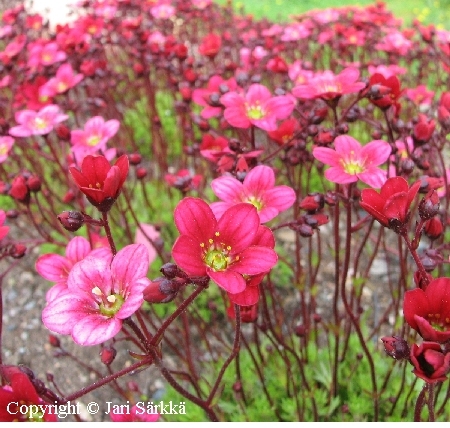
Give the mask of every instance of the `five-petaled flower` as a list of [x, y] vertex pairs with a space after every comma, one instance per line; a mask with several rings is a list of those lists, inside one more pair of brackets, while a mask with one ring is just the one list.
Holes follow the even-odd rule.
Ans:
[[279, 186], [275, 186], [275, 175], [273, 169], [264, 165], [259, 165], [251, 170], [246, 176], [243, 183], [233, 177], [225, 175], [213, 180], [211, 186], [214, 192], [223, 202], [216, 202], [211, 204], [211, 208], [218, 220], [227, 209], [234, 205], [242, 202], [251, 203], [256, 207], [262, 223], [270, 221], [281, 212], [290, 208], [295, 201], [296, 195], [293, 189], [285, 185]]
[[277, 120], [285, 119], [290, 116], [294, 108], [295, 104], [291, 96], [272, 96], [268, 88], [259, 84], [252, 84], [249, 88], [246, 94], [235, 92], [228, 92], [220, 98], [220, 102], [225, 106], [224, 117], [230, 125], [239, 128], [248, 128], [253, 125], [266, 131], [275, 131], [277, 128]]
[[61, 113], [59, 106], [55, 105], [47, 105], [37, 112], [30, 110], [22, 110], [15, 113], [15, 120], [20, 124], [9, 129], [9, 134], [15, 137], [28, 137], [32, 135], [45, 135], [51, 132], [56, 124], [66, 120], [69, 116], [65, 114]]
[[380, 140], [375, 140], [363, 146], [356, 140], [350, 136], [342, 135], [336, 138], [334, 142], [335, 150], [325, 147], [315, 147], [313, 150], [313, 156], [321, 162], [332, 167], [325, 171], [325, 177], [330, 181], [341, 184], [355, 183], [358, 179], [372, 187], [379, 188], [386, 180], [386, 172], [379, 168], [389, 157], [391, 153], [391, 147], [387, 142]]
[[175, 209], [174, 218], [180, 234], [173, 247], [172, 255], [176, 263], [189, 275], [195, 277], [208, 276], [218, 285], [231, 294], [235, 294], [244, 291], [247, 285], [247, 277], [269, 272], [277, 261], [277, 256], [274, 250], [268, 246], [254, 244], [260, 227], [260, 220], [255, 207], [250, 204], [241, 203], [233, 206], [224, 212], [221, 218], [217, 220], [208, 204], [201, 199], [189, 197], [182, 200]]
[[71, 334], [74, 341], [79, 344], [86, 346], [100, 344], [113, 337], [121, 330], [123, 321], [137, 311], [143, 303], [143, 291], [150, 284], [150, 280], [146, 277], [149, 264], [149, 257], [146, 247], [141, 244], [131, 244], [119, 251], [111, 262], [111, 255], [101, 257], [89, 256], [80, 261], [71, 269], [67, 282], [67, 289], [62, 291], [52, 300], [48, 303], [43, 312], [42, 317], [43, 323], [49, 330], [61, 334]]
[[421, 183], [419, 180], [410, 187], [405, 179], [401, 177], [390, 177], [381, 188], [379, 193], [372, 189], [363, 189], [361, 195], [360, 206], [384, 226], [392, 229], [397, 233], [403, 233], [410, 217], [410, 207], [420, 187]]
[[418, 288], [406, 292], [404, 297], [403, 308], [405, 319], [410, 326], [417, 331], [425, 340], [443, 343], [450, 341], [450, 278], [438, 278], [431, 281], [428, 285], [425, 290]]
[[345, 69], [337, 75], [328, 70], [317, 74], [309, 80], [307, 84], [304, 84], [294, 87], [292, 91], [293, 95], [301, 99], [313, 99], [320, 98], [326, 100], [332, 100], [337, 99], [343, 95], [351, 93], [357, 93], [366, 87], [365, 83], [357, 81], [360, 74], [358, 69], [349, 67]]
[[119, 195], [128, 173], [129, 167], [129, 161], [127, 155], [122, 155], [112, 167], [104, 156], [96, 156], [88, 155], [83, 160], [81, 167], [81, 171], [74, 167], [70, 167], [70, 172], [75, 182], [80, 189], [87, 197], [90, 203], [97, 207], [101, 212], [106, 212], [110, 210], [113, 204]]
[[424, 342], [419, 346], [412, 344], [411, 351], [410, 360], [414, 367], [413, 373], [418, 377], [424, 380], [428, 383], [433, 383], [445, 381], [447, 379], [447, 375], [450, 371], [450, 352], [444, 353], [440, 345], [434, 342]]

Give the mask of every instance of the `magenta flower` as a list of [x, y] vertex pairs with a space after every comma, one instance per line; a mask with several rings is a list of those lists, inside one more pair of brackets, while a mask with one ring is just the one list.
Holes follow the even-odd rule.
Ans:
[[286, 119], [293, 111], [295, 104], [291, 96], [278, 96], [272, 97], [271, 93], [265, 86], [258, 84], [252, 84], [245, 95], [237, 92], [228, 92], [220, 98], [220, 102], [225, 106], [224, 116], [230, 125], [239, 128], [248, 128], [252, 125], [267, 131], [273, 131], [277, 129], [277, 120]]
[[47, 66], [66, 60], [67, 54], [61, 50], [59, 50], [58, 43], [54, 42], [43, 44], [37, 43], [29, 49], [29, 53], [28, 66], [33, 69], [37, 69], [39, 65]]
[[180, 237], [176, 241], [172, 251], [172, 255], [176, 263], [190, 276], [208, 276], [218, 285], [230, 293], [235, 294], [244, 291], [247, 285], [244, 276], [251, 276], [269, 272], [277, 261], [277, 255], [273, 249], [264, 245], [254, 245], [260, 225], [260, 220], [255, 207], [250, 204], [237, 204], [225, 211], [221, 218], [217, 220], [208, 204], [201, 199], [189, 197], [182, 200], [178, 205], [174, 212], [175, 223], [180, 233]]
[[230, 176], [222, 176], [212, 181], [211, 186], [214, 192], [223, 202], [216, 202], [209, 205], [217, 219], [220, 219], [226, 210], [239, 203], [249, 203], [255, 206], [259, 214], [261, 223], [265, 223], [271, 220], [281, 212], [290, 208], [295, 201], [296, 195], [293, 189], [285, 185], [275, 186], [275, 175], [273, 169], [267, 166], [259, 165], [251, 170], [246, 176], [243, 183], [236, 179]]
[[305, 84], [294, 87], [292, 91], [293, 95], [302, 99], [310, 99], [321, 98], [327, 100], [331, 100], [339, 97], [345, 94], [355, 93], [365, 88], [365, 83], [356, 81], [359, 79], [360, 73], [358, 69], [349, 67], [345, 69], [337, 75], [328, 70], [322, 73], [318, 73]]
[[336, 138], [334, 143], [335, 150], [323, 147], [315, 147], [313, 150], [313, 156], [321, 162], [332, 167], [325, 171], [325, 177], [330, 181], [341, 184], [356, 182], [358, 179], [372, 187], [376, 188], [380, 188], [386, 180], [386, 172], [377, 167], [388, 159], [391, 153], [391, 147], [387, 142], [380, 140], [375, 140], [363, 146], [356, 140], [349, 136], [341, 135]]
[[123, 320], [129, 317], [139, 309], [143, 302], [143, 290], [150, 284], [150, 280], [146, 277], [149, 264], [149, 258], [148, 253], [144, 245], [134, 244], [125, 247], [117, 253], [112, 262], [108, 257], [100, 257], [88, 256], [73, 267], [68, 277], [67, 290], [63, 291], [53, 300], [48, 303], [43, 312], [42, 319], [45, 326], [50, 330], [60, 334], [71, 334], [74, 341], [78, 344], [86, 346], [100, 344], [113, 337], [121, 330]]
[[67, 289], [67, 282], [70, 271], [74, 265], [88, 256], [88, 255], [100, 257], [112, 257], [111, 251], [108, 244], [102, 247], [92, 248], [88, 240], [79, 236], [71, 239], [67, 245], [65, 253], [65, 257], [58, 254], [49, 253], [41, 256], [37, 259], [35, 267], [37, 272], [46, 280], [56, 283], [53, 287], [49, 289], [46, 295], [47, 302], [52, 300], [63, 290]]
[[100, 150], [104, 152], [106, 148], [107, 141], [113, 137], [118, 131], [120, 124], [118, 120], [113, 119], [105, 122], [102, 116], [95, 116], [88, 120], [85, 125], [83, 130], [73, 130], [71, 133], [71, 143], [75, 152], [78, 148], [85, 149], [89, 149], [89, 153]]
[[80, 73], [79, 74], [75, 74], [72, 68], [71, 64], [67, 63], [60, 66], [56, 72], [56, 76], [52, 78], [45, 84], [39, 89], [39, 93], [40, 97], [52, 97], [58, 94], [62, 94], [71, 88], [77, 85], [84, 77], [84, 75]]
[[15, 137], [28, 137], [32, 135], [45, 135], [51, 132], [56, 124], [57, 124], [68, 119], [68, 115], [61, 113], [59, 106], [53, 104], [44, 107], [37, 112], [30, 110], [22, 110], [15, 113], [15, 120], [20, 125], [12, 127], [9, 131], [9, 134]]
[[0, 136], [0, 163], [3, 163], [8, 157], [9, 153], [11, 149], [14, 144], [14, 140], [12, 137], [8, 136]]

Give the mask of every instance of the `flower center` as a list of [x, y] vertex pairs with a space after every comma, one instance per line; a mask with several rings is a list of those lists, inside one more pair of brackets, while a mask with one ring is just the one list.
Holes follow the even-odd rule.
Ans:
[[99, 143], [100, 139], [101, 138], [97, 135], [93, 135], [87, 139], [87, 144], [90, 146], [95, 146]]
[[9, 149], [8, 150], [8, 146], [5, 144], [0, 144], [0, 156], [3, 156], [7, 154]]
[[61, 82], [58, 83], [57, 88], [57, 92], [60, 93], [64, 92], [68, 89], [68, 85], [66, 83], [61, 81]]
[[106, 296], [99, 287], [95, 287], [92, 289], [92, 293], [95, 299], [99, 305], [99, 309], [101, 314], [107, 317], [113, 317], [120, 309], [123, 304], [125, 299], [122, 295], [116, 293]]
[[259, 120], [265, 117], [266, 113], [260, 104], [257, 102], [256, 104], [248, 106], [246, 108], [248, 118], [252, 119], [253, 120]]
[[347, 157], [342, 159], [341, 162], [343, 168], [345, 172], [351, 175], [356, 175], [365, 171], [366, 167], [365, 162], [361, 159], [355, 159], [355, 153], [352, 149], [352, 151], [350, 151], [350, 155]]
[[250, 196], [246, 200], [242, 201], [254, 205], [258, 212], [263, 208], [263, 203], [261, 200], [254, 196]]
[[[225, 243], [216, 241], [215, 239], [209, 239], [207, 244], [202, 242], [200, 246], [203, 250], [203, 254], [202, 256], [204, 263], [215, 271], [225, 271], [228, 267], [231, 264], [235, 261], [239, 260], [239, 256], [235, 256], [234, 259], [230, 254], [232, 249], [231, 246], [225, 244]], [[220, 236], [220, 232], [215, 232], [215, 238], [218, 238]]]
[[441, 318], [441, 314], [437, 313], [433, 314], [434, 313], [430, 313], [427, 317], [428, 320], [431, 325], [435, 330], [444, 332], [449, 330], [450, 328], [450, 317], [447, 317], [444, 319]]
[[36, 117], [34, 120], [34, 124], [36, 129], [40, 130], [44, 129], [48, 126], [48, 122], [42, 118]]

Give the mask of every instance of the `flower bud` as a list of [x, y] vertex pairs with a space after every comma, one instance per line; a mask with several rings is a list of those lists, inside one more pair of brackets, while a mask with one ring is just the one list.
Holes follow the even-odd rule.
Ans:
[[64, 196], [63, 198], [63, 202], [66, 203], [70, 203], [74, 200], [75, 196], [75, 192], [74, 194], [73, 190], [68, 190]]
[[130, 164], [135, 166], [141, 163], [142, 159], [142, 156], [138, 153], [133, 153], [128, 156]]
[[398, 336], [390, 336], [388, 337], [382, 337], [381, 340], [384, 344], [385, 352], [391, 357], [397, 360], [401, 360], [407, 358], [409, 358], [410, 350], [406, 340]]
[[52, 334], [50, 334], [48, 338], [49, 342], [49, 343], [52, 347], [59, 348], [60, 346], [60, 342], [59, 338]]
[[57, 216], [58, 219], [64, 228], [69, 231], [74, 232], [78, 230], [83, 226], [84, 222], [84, 218], [83, 214], [77, 211], [65, 211]]
[[441, 220], [437, 217], [433, 217], [425, 223], [425, 225], [424, 230], [427, 237], [432, 240], [438, 239], [442, 234], [444, 229]]
[[26, 179], [23, 175], [19, 175], [14, 178], [9, 191], [9, 195], [16, 200], [25, 204], [28, 204], [30, 201], [30, 191], [26, 183]]
[[117, 352], [115, 348], [111, 347], [105, 347], [101, 350], [100, 354], [101, 362], [106, 365], [109, 366], [114, 360], [116, 356]]
[[23, 257], [25, 255], [27, 248], [25, 245], [21, 244], [15, 244], [10, 247], [9, 255], [13, 258], [18, 259]]
[[137, 179], [141, 179], [145, 178], [147, 174], [147, 170], [145, 168], [141, 167], [136, 169], [136, 175]]
[[34, 175], [27, 178], [26, 183], [29, 190], [33, 192], [37, 192], [41, 189], [42, 183], [39, 177], [38, 177]]
[[426, 195], [421, 201], [419, 205], [419, 214], [422, 220], [428, 220], [432, 218], [437, 214], [439, 210], [440, 204], [439, 198], [435, 190], [430, 190]]
[[180, 286], [176, 281], [171, 280], [164, 278], [157, 278], [149, 284], [146, 288], [143, 293], [144, 300], [150, 303], [167, 303], [173, 300], [176, 296], [179, 290]]
[[166, 278], [171, 279], [176, 278], [174, 277], [180, 276], [180, 273], [182, 273], [176, 264], [172, 263], [166, 263], [161, 267], [160, 271]]

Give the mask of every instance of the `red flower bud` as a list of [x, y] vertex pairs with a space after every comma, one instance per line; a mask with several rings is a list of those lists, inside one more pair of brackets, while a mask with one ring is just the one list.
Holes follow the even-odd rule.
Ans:
[[25, 204], [28, 204], [30, 201], [30, 191], [26, 183], [26, 179], [23, 175], [19, 175], [14, 178], [9, 191], [9, 195], [16, 200]]
[[422, 220], [428, 220], [434, 217], [438, 213], [440, 205], [440, 201], [436, 191], [431, 189], [422, 200], [419, 204], [419, 214]]
[[106, 347], [101, 350], [100, 354], [101, 362], [106, 365], [109, 366], [114, 360], [116, 356], [117, 352], [115, 348], [111, 347]]
[[58, 219], [64, 228], [69, 231], [73, 232], [79, 230], [83, 226], [84, 222], [84, 217], [82, 213], [75, 211], [65, 211], [57, 216]]
[[410, 351], [409, 347], [407, 343], [403, 338], [396, 336], [392, 336], [388, 337], [382, 337], [381, 340], [384, 344], [385, 352], [391, 357], [397, 360], [401, 360], [409, 357]]
[[39, 177], [38, 177], [34, 175], [29, 177], [28, 177], [26, 181], [27, 186], [31, 192], [38, 192], [41, 188], [42, 183]]
[[443, 231], [443, 225], [441, 221], [438, 217], [434, 217], [432, 218], [426, 222], [424, 229], [426, 236], [430, 239], [434, 240], [438, 238], [442, 235]]

